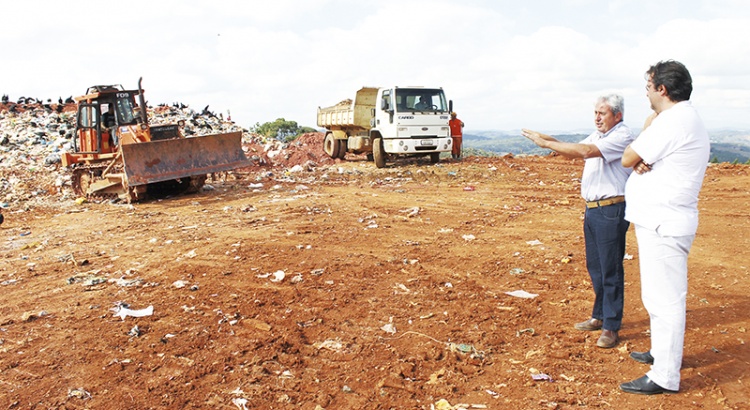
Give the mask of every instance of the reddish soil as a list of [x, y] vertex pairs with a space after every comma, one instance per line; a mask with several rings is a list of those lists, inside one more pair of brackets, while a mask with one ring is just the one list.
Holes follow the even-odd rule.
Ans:
[[[334, 162], [313, 151], [296, 162], [317, 161], [311, 171], [289, 172], [289, 168], [255, 168], [232, 173], [202, 193], [132, 204], [78, 203], [53, 196], [25, 209], [6, 209], [0, 236], [0, 407], [10, 409], [425, 409], [437, 408], [540, 409], [612, 408], [617, 409], [750, 409], [748, 329], [750, 304], [748, 166], [723, 164], [709, 167], [701, 197], [701, 223], [691, 256], [686, 338], [681, 391], [676, 395], [640, 396], [621, 393], [618, 384], [642, 376], [649, 368], [628, 358], [629, 352], [649, 349], [648, 316], [641, 303], [637, 244], [631, 227], [626, 260], [626, 309], [620, 344], [614, 349], [596, 348], [597, 332], [576, 332], [572, 324], [589, 317], [593, 296], [585, 266], [579, 181], [583, 163], [556, 157], [468, 158], [461, 162], [396, 161], [382, 170], [360, 158]], [[114, 315], [117, 303], [135, 310], [153, 307], [153, 314], [141, 317]], [[539, 295], [531, 300], [505, 294], [519, 289]], [[552, 381], [532, 379], [537, 372], [549, 375]]]

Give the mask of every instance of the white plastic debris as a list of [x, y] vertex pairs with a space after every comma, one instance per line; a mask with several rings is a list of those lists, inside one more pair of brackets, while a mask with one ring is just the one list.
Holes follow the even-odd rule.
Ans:
[[390, 334], [395, 334], [396, 332], [397, 331], [395, 327], [392, 323], [389, 323], [382, 326], [381, 329], [382, 330]]
[[285, 276], [286, 276], [284, 271], [283, 270], [279, 270], [275, 272], [258, 275], [256, 276], [259, 278], [268, 278], [270, 277], [271, 282], [280, 282], [284, 280]]
[[515, 297], [527, 299], [531, 299], [535, 298], [539, 295], [537, 294], [529, 293], [529, 292], [522, 290], [515, 290], [517, 291], [505, 292], [505, 294]]
[[248, 410], [247, 406], [248, 400], [244, 398], [234, 398], [233, 397], [232, 402], [238, 409], [243, 410]]
[[475, 239], [475, 236], [470, 234], [466, 234], [468, 235], [462, 235], [462, 237], [466, 242], [471, 241]]
[[174, 282], [173, 281], [172, 286], [178, 289], [186, 287], [188, 283], [186, 281], [182, 280], [178, 280]]
[[525, 242], [529, 245], [534, 246], [538, 246], [544, 244], [541, 241], [537, 240], [533, 240], [531, 241], [530, 241]]
[[415, 207], [403, 210], [402, 210], [399, 212], [406, 213], [407, 213], [407, 217], [411, 218], [416, 216], [419, 215], [420, 211], [421, 211], [420, 207]]
[[151, 316], [153, 313], [153, 306], [149, 306], [146, 308], [137, 310], [133, 310], [123, 306], [119, 306], [114, 310], [116, 310], [114, 316], [119, 316], [123, 321], [127, 316], [134, 317], [142, 317]]

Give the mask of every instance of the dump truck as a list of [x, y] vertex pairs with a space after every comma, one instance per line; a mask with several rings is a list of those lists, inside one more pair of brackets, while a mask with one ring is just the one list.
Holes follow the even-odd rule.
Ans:
[[429, 156], [431, 163], [438, 163], [441, 153], [451, 151], [452, 142], [448, 123], [453, 105], [452, 101], [447, 101], [442, 88], [412, 87], [364, 87], [357, 91], [354, 100], [347, 99], [333, 106], [318, 108], [317, 115], [317, 125], [326, 129], [323, 145], [324, 151], [332, 158], [344, 159], [346, 153], [365, 154], [374, 161], [377, 168], [383, 168], [389, 159], [412, 156]]
[[74, 98], [77, 104], [76, 125], [72, 151], [64, 151], [61, 156], [61, 164], [72, 169], [71, 181], [74, 192], [81, 197], [104, 199], [119, 199], [129, 203], [144, 199], [151, 194], [170, 194], [198, 192], [205, 182], [209, 174], [227, 171], [250, 165], [242, 149], [242, 132], [198, 136], [186, 138], [181, 131], [182, 124], [149, 125], [147, 107], [140, 77], [137, 90], [126, 90], [120, 85], [102, 85], [89, 87], [85, 95]]

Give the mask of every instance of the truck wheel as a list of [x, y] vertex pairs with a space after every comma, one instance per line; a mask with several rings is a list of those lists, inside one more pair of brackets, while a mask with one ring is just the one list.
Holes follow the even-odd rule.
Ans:
[[332, 158], [335, 159], [339, 156], [339, 150], [340, 146], [338, 142], [334, 137], [332, 133], [326, 133], [323, 144], [324, 152]]
[[375, 164], [377, 168], [381, 168], [385, 167], [386, 161], [386, 153], [384, 152], [384, 148], [382, 138], [375, 138], [373, 141], [373, 157]]
[[343, 139], [339, 139], [335, 141], [338, 143], [338, 154], [337, 158], [344, 160], [347, 152], [347, 140]]
[[437, 153], [430, 153], [430, 162], [434, 164], [439, 162], [440, 158], [440, 154], [439, 152]]

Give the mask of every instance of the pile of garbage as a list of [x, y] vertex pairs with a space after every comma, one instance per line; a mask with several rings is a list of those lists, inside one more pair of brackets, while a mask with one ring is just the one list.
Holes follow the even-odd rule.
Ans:
[[[0, 109], [0, 208], [5, 208], [37, 198], [68, 200], [73, 197], [70, 181], [71, 171], [61, 165], [61, 151], [73, 151], [73, 137], [75, 133], [76, 107], [74, 103], [46, 104], [38, 100], [9, 102], [4, 97]], [[255, 134], [231, 121], [209, 111], [207, 107], [199, 112], [183, 104], [170, 104], [149, 108], [149, 122], [154, 125], [184, 122], [183, 132], [187, 137], [241, 131], [243, 148], [253, 167], [259, 170], [274, 168], [284, 169], [302, 166], [308, 170], [318, 166], [336, 162], [323, 153], [323, 133], [307, 133], [289, 143]]]

